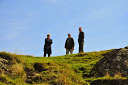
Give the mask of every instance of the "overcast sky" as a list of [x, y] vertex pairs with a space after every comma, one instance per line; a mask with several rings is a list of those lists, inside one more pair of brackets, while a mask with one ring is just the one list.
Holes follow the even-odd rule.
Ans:
[[12, 52], [13, 53], [18, 53], [26, 55], [43, 56], [43, 53], [44, 41], [48, 33], [50, 33], [53, 40], [52, 49], [52, 56], [66, 55], [65, 54], [65, 49], [64, 47], [65, 43], [68, 33], [72, 33], [71, 34], [75, 41], [75, 48], [74, 53], [78, 53], [78, 29], [81, 25], [82, 28], [85, 33], [85, 44], [84, 48], [85, 52], [96, 51], [104, 50], [123, 47], [128, 46], [128, 36], [127, 38], [128, 30], [128, 0], [0, 0], [0, 51]]

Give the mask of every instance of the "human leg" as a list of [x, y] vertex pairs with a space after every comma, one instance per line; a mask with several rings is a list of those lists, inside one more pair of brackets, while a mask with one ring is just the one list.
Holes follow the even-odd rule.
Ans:
[[81, 43], [79, 43], [79, 54], [81, 51]]
[[50, 57], [50, 54], [48, 54], [48, 57]]
[[66, 49], [66, 54], [69, 54], [69, 49]]
[[73, 54], [73, 49], [70, 49], [70, 54]]
[[84, 47], [84, 42], [82, 42], [81, 47], [81, 52], [84, 52], [84, 49], [83, 51]]
[[46, 53], [44, 51], [44, 57], [46, 57]]
[[80, 42], [79, 45], [79, 53], [82, 52], [84, 52], [83, 47], [84, 49], [84, 42]]

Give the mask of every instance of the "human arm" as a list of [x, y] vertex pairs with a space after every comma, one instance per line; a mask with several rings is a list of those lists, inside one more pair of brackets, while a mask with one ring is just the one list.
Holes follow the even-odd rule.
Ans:
[[82, 32], [82, 39], [84, 39], [84, 32]]
[[50, 44], [54, 43], [53, 42], [51, 38]]
[[67, 41], [66, 39], [65, 46], [65, 50], [67, 45]]
[[72, 49], [74, 50], [75, 43], [73, 37], [72, 40], [72, 44], [73, 42]]
[[47, 42], [47, 41], [45, 38], [45, 46]]

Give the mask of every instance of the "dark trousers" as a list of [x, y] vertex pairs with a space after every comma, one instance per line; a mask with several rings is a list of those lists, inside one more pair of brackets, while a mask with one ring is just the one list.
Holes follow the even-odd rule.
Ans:
[[84, 49], [83, 51], [84, 47], [84, 42], [79, 42], [79, 53], [82, 52], [84, 52]]
[[[44, 57], [46, 57], [46, 54], [48, 53], [44, 53]], [[48, 57], [50, 57], [50, 54], [48, 54]]]

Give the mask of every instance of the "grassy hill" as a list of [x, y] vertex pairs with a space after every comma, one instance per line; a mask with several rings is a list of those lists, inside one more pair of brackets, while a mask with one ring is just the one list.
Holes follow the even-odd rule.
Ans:
[[[104, 57], [103, 54], [104, 54], [113, 50], [105, 50], [107, 51], [94, 52], [82, 53], [78, 54], [68, 55], [53, 57], [48, 57], [50, 58], [44, 57], [35, 57], [31, 56], [19, 55], [3, 52], [0, 52], [0, 85], [32, 85], [30, 84], [37, 85], [88, 85], [95, 81], [102, 80], [123, 80], [127, 80], [127, 78], [123, 77], [120, 75], [115, 75], [117, 76], [111, 77], [107, 72], [105, 76], [101, 77], [96, 77], [91, 74], [96, 73], [92, 70], [95, 65], [98, 61]], [[96, 85], [98, 85], [97, 83]]]

